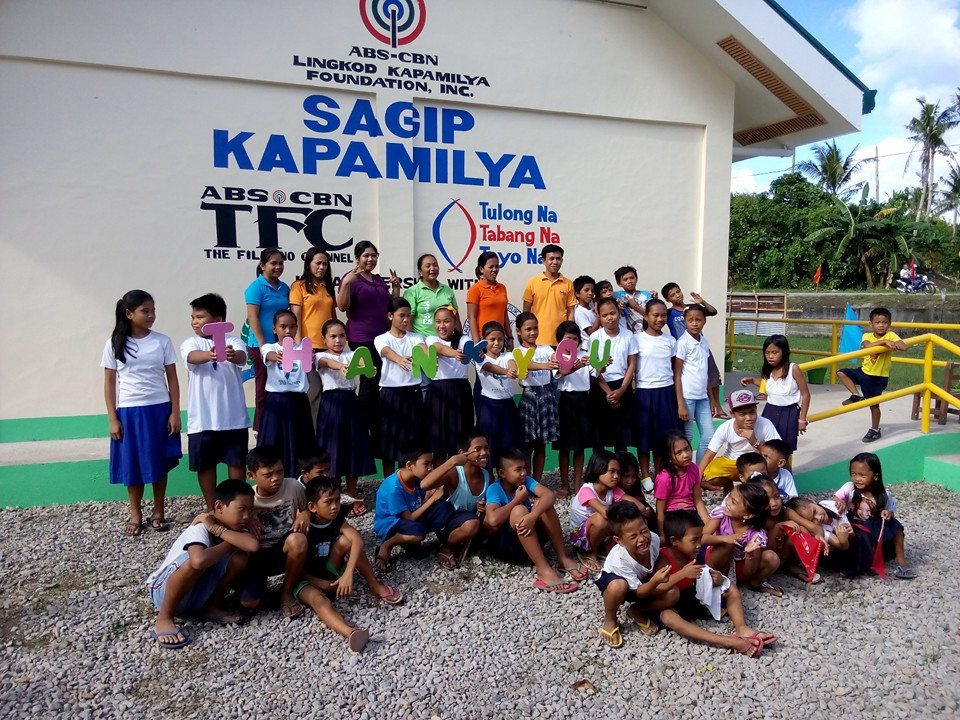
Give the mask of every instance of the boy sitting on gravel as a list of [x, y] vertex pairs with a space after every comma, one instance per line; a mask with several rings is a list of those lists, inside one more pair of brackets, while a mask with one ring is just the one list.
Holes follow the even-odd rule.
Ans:
[[733, 417], [719, 426], [711, 439], [707, 450], [699, 462], [702, 479], [702, 485], [705, 490], [721, 490], [727, 494], [738, 478], [737, 459], [745, 453], [757, 451], [766, 440], [780, 439], [778, 431], [771, 421], [757, 415], [757, 400], [750, 390], [737, 390], [729, 395], [728, 402]]
[[456, 567], [459, 552], [480, 530], [480, 522], [476, 513], [459, 511], [446, 499], [442, 488], [437, 487], [428, 493], [421, 485], [422, 481], [433, 481], [449, 472], [462, 458], [456, 455], [438, 468], [433, 468], [433, 453], [416, 446], [401, 448], [400, 459], [401, 467], [382, 482], [376, 494], [374, 531], [383, 542], [375, 551], [376, 569], [382, 572], [390, 569], [392, 548], [399, 546], [419, 546], [429, 532], [434, 532], [443, 544], [436, 559], [441, 566], [450, 569]]
[[259, 545], [257, 540], [245, 531], [253, 510], [253, 489], [242, 480], [227, 480], [217, 485], [213, 493], [213, 512], [203, 516], [202, 521], [191, 525], [180, 534], [160, 566], [146, 581], [151, 599], [158, 613], [154, 628], [150, 633], [160, 646], [169, 649], [179, 649], [189, 644], [192, 640], [175, 622], [175, 615], [199, 614], [204, 619], [227, 624], [239, 622], [240, 616], [229, 613], [221, 607], [223, 599], [247, 563], [249, 554], [257, 552]]
[[284, 574], [280, 597], [282, 615], [291, 620], [301, 616], [304, 610], [294, 597], [293, 590], [301, 575], [307, 555], [307, 532], [311, 515], [307, 509], [303, 486], [296, 479], [284, 477], [284, 468], [280, 452], [273, 446], [263, 445], [250, 451], [247, 456], [248, 477], [255, 483], [254, 511], [250, 530], [260, 541], [260, 548], [251, 558], [244, 576], [240, 597], [241, 604], [250, 611], [258, 608], [267, 589], [267, 577], [274, 575]]
[[[563, 532], [555, 507], [555, 493], [527, 475], [526, 454], [511, 447], [502, 452], [499, 459], [498, 482], [491, 484], [486, 491], [486, 506], [484, 518], [484, 529], [489, 534], [488, 547], [495, 556], [506, 562], [514, 564], [534, 563], [536, 575], [534, 588], [563, 594], [579, 589], [578, 581], [586, 580], [588, 575], [566, 552]], [[543, 540], [549, 541], [556, 555], [559, 572], [550, 565], [545, 556]], [[576, 581], [566, 581], [564, 574], [568, 575]]]
[[396, 588], [383, 585], [378, 580], [365, 554], [361, 536], [347, 521], [351, 506], [341, 505], [341, 492], [339, 480], [324, 476], [317, 476], [308, 481], [305, 491], [311, 520], [308, 536], [308, 555], [303, 580], [298, 583], [294, 592], [296, 598], [311, 608], [325, 625], [349, 640], [349, 648], [355, 652], [361, 651], [369, 638], [369, 630], [350, 625], [334, 608], [329, 596], [344, 598], [352, 595], [354, 572], [358, 570], [366, 582], [372, 595], [391, 605], [399, 604], [404, 597]]

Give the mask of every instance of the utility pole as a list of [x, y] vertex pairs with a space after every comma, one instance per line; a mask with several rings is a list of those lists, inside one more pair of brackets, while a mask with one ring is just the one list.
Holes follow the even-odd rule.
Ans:
[[879, 168], [879, 148], [878, 144], [875, 148], [875, 155], [874, 159], [875, 171], [875, 201], [879, 206], [880, 200]]

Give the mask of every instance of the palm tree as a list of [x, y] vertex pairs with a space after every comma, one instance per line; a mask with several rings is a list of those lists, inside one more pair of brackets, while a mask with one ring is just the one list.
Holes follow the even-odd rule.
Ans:
[[915, 220], [930, 217], [933, 192], [934, 162], [936, 154], [951, 158], [952, 154], [943, 137], [947, 132], [960, 124], [955, 106], [941, 110], [939, 103], [927, 103], [924, 97], [919, 97], [920, 113], [905, 126], [911, 134], [907, 138], [915, 142], [908, 163], [919, 147], [920, 160], [921, 198], [917, 208]]
[[956, 237], [957, 231], [958, 211], [960, 211], [960, 166], [951, 164], [947, 175], [942, 177], [941, 180], [944, 184], [944, 189], [938, 193], [938, 202], [934, 209], [933, 214], [938, 216], [951, 210], [953, 215], [952, 230], [952, 236]]
[[813, 183], [835, 196], [846, 200], [863, 186], [863, 182], [851, 185], [851, 179], [866, 165], [874, 161], [872, 157], [858, 162], [853, 159], [858, 149], [858, 145], [848, 154], [844, 156], [834, 140], [823, 144], [813, 146], [812, 151], [814, 159], [799, 163], [797, 169], [810, 178]]

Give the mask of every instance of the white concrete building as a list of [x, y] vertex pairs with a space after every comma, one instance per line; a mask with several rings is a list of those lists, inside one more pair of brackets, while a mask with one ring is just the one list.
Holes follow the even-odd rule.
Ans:
[[[253, 277], [259, 248], [279, 246], [289, 257], [284, 279], [293, 282], [310, 242], [332, 251], [338, 276], [352, 266], [351, 245], [368, 238], [380, 247], [382, 274], [392, 267], [413, 283], [415, 256], [432, 251], [442, 260], [442, 280], [465, 294], [481, 247], [500, 252], [512, 304], [518, 305], [542, 242], [558, 242], [566, 249], [565, 274], [610, 278], [618, 264], [636, 264], [642, 287], [657, 288], [670, 279], [722, 306], [726, 285], [730, 161], [765, 154], [789, 154], [794, 146], [855, 131], [874, 96], [771, 0], [485, 0], [285, 0], [281, 2], [164, 2], [11, 0], [0, 5], [0, 235], [6, 272], [0, 291], [7, 351], [0, 365], [0, 419], [8, 428], [25, 418], [103, 415], [101, 349], [112, 327], [113, 304], [128, 288], [144, 288], [157, 298], [157, 328], [178, 342], [190, 334], [188, 300], [209, 290], [224, 294], [234, 323], [244, 321], [243, 290]], [[715, 347], [722, 347], [723, 324], [712, 320], [708, 333]]]

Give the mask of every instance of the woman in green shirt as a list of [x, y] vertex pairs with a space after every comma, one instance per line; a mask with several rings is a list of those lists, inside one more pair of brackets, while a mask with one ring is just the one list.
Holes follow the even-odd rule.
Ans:
[[437, 260], [433, 254], [423, 254], [418, 259], [417, 264], [420, 280], [404, 292], [404, 297], [411, 305], [413, 316], [412, 322], [413, 332], [425, 337], [436, 334], [434, 323], [434, 314], [439, 307], [450, 306], [457, 310], [457, 303], [454, 293], [450, 287], [438, 281], [440, 268]]

